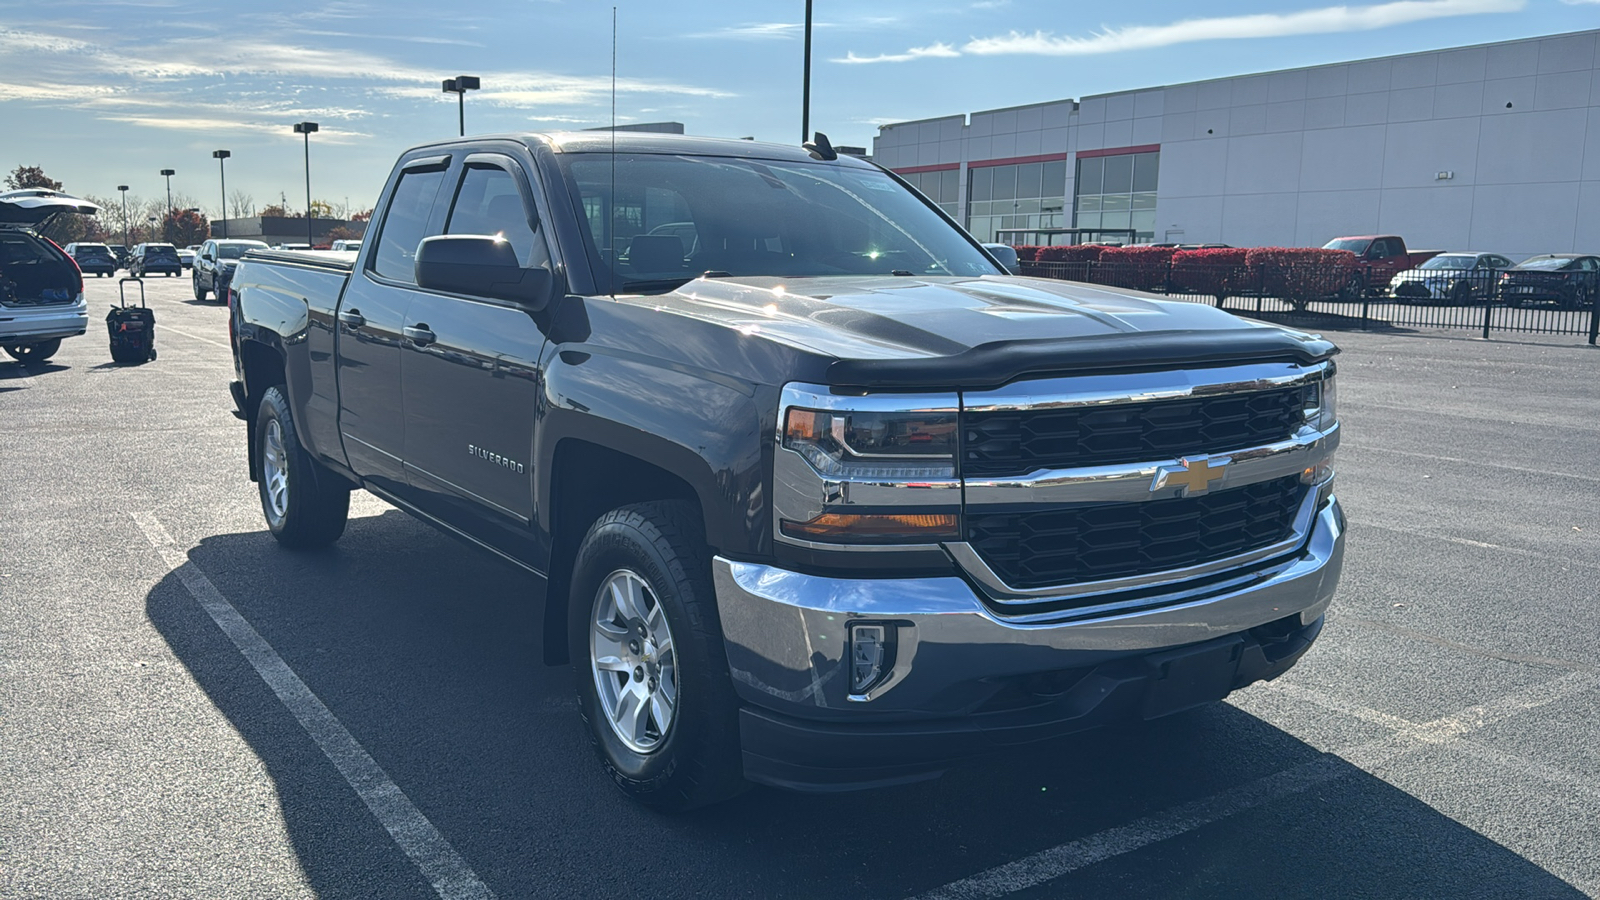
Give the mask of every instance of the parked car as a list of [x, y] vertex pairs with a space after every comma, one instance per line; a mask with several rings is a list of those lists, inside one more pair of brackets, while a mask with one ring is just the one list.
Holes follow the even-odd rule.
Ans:
[[1447, 302], [1460, 305], [1494, 297], [1501, 272], [1513, 266], [1512, 261], [1500, 254], [1472, 252], [1446, 252], [1427, 260], [1417, 267], [1399, 273], [1390, 280], [1389, 293], [1394, 299], [1410, 302]]
[[1408, 251], [1404, 239], [1395, 235], [1368, 235], [1335, 238], [1324, 245], [1323, 249], [1342, 250], [1354, 253], [1358, 259], [1357, 273], [1341, 294], [1352, 299], [1386, 292], [1393, 277], [1401, 272], [1418, 267], [1427, 260], [1438, 255], [1442, 251]]
[[1500, 279], [1499, 294], [1502, 300], [1513, 306], [1521, 306], [1532, 303], [1551, 303], [1561, 308], [1574, 309], [1589, 307], [1600, 293], [1600, 257], [1577, 254], [1545, 254], [1530, 257], [1502, 274]]
[[331, 244], [330, 249], [334, 251], [347, 252], [355, 252], [361, 249], [362, 242], [359, 240], [336, 240]]
[[125, 245], [107, 245], [112, 253], [119, 269], [124, 269], [128, 267], [131, 256], [130, 248]]
[[303, 243], [280, 243], [272, 245], [270, 249], [279, 250], [310, 250], [314, 249], [311, 244]]
[[185, 269], [192, 269], [197, 254], [195, 249], [185, 248], [176, 250], [179, 258], [181, 267]]
[[169, 243], [140, 243], [133, 248], [129, 265], [129, 274], [135, 277], [147, 277], [151, 274], [159, 272], [169, 276], [178, 276], [182, 274], [183, 266], [177, 249]]
[[220, 301], [226, 301], [225, 284], [240, 258], [247, 252], [254, 249], [267, 249], [268, 245], [262, 241], [239, 239], [207, 240], [201, 245], [192, 272], [193, 296], [198, 301], [202, 301], [212, 294]]
[[23, 362], [42, 362], [56, 353], [63, 338], [85, 334], [89, 324], [81, 271], [75, 261], [54, 243], [39, 236], [34, 229], [43, 227], [55, 216], [67, 213], [96, 214], [98, 205], [53, 190], [24, 189], [0, 193], [0, 346], [14, 359]]
[[[377, 230], [358, 255], [251, 253], [238, 265], [230, 295], [231, 389], [267, 529], [286, 549], [329, 546], [345, 531], [351, 490], [361, 488], [543, 580], [545, 662], [572, 664], [579, 711], [607, 777], [644, 804], [679, 809], [722, 800], [750, 782], [827, 792], [914, 782], [997, 747], [1176, 713], [1287, 671], [1317, 640], [1342, 567], [1345, 521], [1334, 492], [1336, 346], [1319, 337], [1237, 318], [1212, 306], [1005, 273], [973, 238], [880, 168], [815, 144], [799, 147], [654, 134], [582, 133], [454, 139], [402, 154], [376, 203]], [[644, 228], [691, 220], [696, 241]], [[630, 197], [631, 217], [612, 217], [611, 196]]]
[[64, 250], [78, 264], [80, 271], [86, 274], [94, 274], [100, 277], [109, 277], [114, 275], [119, 265], [110, 247], [102, 243], [74, 242], [67, 245]]
[[987, 250], [998, 260], [1008, 273], [1015, 275], [1019, 273], [1019, 261], [1017, 253], [1014, 247], [1003, 243], [985, 243], [981, 245]]

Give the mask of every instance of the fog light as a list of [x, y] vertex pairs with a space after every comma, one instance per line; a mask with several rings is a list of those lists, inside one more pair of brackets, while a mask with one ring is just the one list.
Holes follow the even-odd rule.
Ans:
[[851, 626], [849, 647], [851, 694], [861, 695], [882, 681], [887, 670], [888, 650], [886, 628], [880, 624], [856, 624]]

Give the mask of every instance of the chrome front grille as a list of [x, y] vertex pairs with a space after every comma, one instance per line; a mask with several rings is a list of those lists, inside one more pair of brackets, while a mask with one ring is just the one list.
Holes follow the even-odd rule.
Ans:
[[1122, 462], [1168, 459], [1194, 454], [1208, 454], [1272, 443], [1292, 437], [1304, 420], [1306, 387], [1294, 386], [1272, 390], [1148, 402], [1077, 406], [1055, 409], [974, 411], [963, 416], [962, 472], [967, 477], [1022, 475], [1038, 469], [1066, 469]]
[[1024, 512], [968, 513], [967, 540], [1007, 584], [1019, 589], [1120, 579], [1198, 566], [1276, 544], [1291, 537], [1308, 489], [1297, 474], [1198, 496], [1142, 502], [1084, 504]]

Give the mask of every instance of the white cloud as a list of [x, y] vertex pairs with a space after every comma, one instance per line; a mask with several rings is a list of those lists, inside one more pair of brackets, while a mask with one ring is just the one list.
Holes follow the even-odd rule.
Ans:
[[846, 57], [831, 59], [832, 62], [846, 64], [867, 64], [891, 62], [895, 63], [927, 58], [947, 58], [958, 57], [962, 54], [949, 44], [937, 43], [926, 47], [912, 48], [903, 53], [895, 54], [882, 54], [870, 57], [857, 56], [853, 51], [848, 52]]
[[1371, 30], [1439, 18], [1520, 11], [1527, 0], [1399, 0], [1369, 6], [1336, 6], [1292, 12], [1191, 19], [1165, 25], [1106, 28], [1087, 37], [1058, 36], [1041, 30], [1030, 34], [1014, 31], [1005, 36], [975, 39], [963, 46], [962, 51], [982, 55], [1021, 54], [1059, 56], [1086, 55], [1155, 48], [1201, 41], [1272, 37]]
[[[207, 134], [248, 133], [265, 134], [285, 139], [300, 140], [281, 122], [252, 122], [200, 116], [179, 117], [170, 115], [113, 115], [99, 117], [105, 120], [165, 130], [202, 132]], [[322, 127], [317, 132], [317, 141], [344, 143], [370, 136], [361, 132]]]
[[[685, 36], [692, 38], [771, 39], [784, 39], [803, 33], [804, 23], [751, 23], [721, 28], [708, 32], [695, 33]], [[813, 28], [819, 27], [814, 21]]]

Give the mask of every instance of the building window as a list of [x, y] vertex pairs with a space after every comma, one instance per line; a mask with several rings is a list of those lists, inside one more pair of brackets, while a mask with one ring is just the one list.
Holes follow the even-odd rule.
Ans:
[[[1048, 161], [996, 166], [969, 167], [969, 232], [981, 241], [995, 241], [997, 228], [1062, 228], [1065, 215], [1065, 160]], [[1023, 235], [1006, 236], [1012, 243], [1021, 243]]]
[[[1075, 184], [1074, 227], [1132, 229], [1137, 232], [1134, 243], [1153, 242], [1156, 220], [1156, 203], [1159, 169], [1159, 151], [1078, 159]], [[1116, 239], [1116, 235], [1107, 235], [1107, 239]]]
[[954, 168], [938, 171], [929, 171], [917, 173], [899, 173], [901, 177], [958, 222], [961, 218], [960, 203], [960, 186], [959, 171]]

